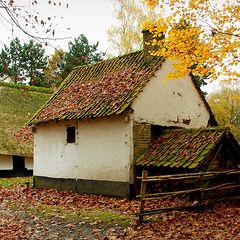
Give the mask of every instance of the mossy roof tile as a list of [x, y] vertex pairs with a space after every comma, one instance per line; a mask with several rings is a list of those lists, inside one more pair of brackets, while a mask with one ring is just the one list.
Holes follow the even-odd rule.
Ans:
[[63, 120], [89, 118], [108, 116], [115, 114], [121, 114], [132, 102], [154, 74], [155, 71], [160, 68], [163, 61], [163, 59], [159, 58], [150, 62], [146, 62], [143, 57], [143, 51], [139, 51], [119, 57], [99, 62], [94, 64], [76, 68], [72, 71], [62, 84], [58, 90], [48, 102], [38, 112], [31, 120], [28, 124], [36, 124], [42, 122], [48, 122], [54, 120]]
[[214, 148], [218, 144], [220, 140], [223, 136], [225, 132], [225, 128], [201, 128], [199, 129], [177, 129], [165, 130], [151, 145], [148, 151], [142, 157], [138, 159], [136, 164], [139, 166], [155, 166], [174, 167], [179, 168], [179, 167], [192, 169], [197, 167]]

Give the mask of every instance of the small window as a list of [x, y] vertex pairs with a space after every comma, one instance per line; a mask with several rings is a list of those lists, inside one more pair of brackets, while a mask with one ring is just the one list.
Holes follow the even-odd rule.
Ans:
[[67, 130], [67, 143], [75, 143], [76, 137], [76, 127], [74, 126], [70, 126], [72, 127], [67, 127], [66, 132]]

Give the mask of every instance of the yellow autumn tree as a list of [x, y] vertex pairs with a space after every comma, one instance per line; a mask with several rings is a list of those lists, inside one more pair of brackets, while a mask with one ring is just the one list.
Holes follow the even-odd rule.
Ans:
[[134, 51], [141, 49], [143, 44], [142, 40], [142, 36], [141, 29], [142, 31], [141, 23], [147, 19], [157, 19], [158, 13], [160, 11], [152, 11], [148, 8], [144, 2], [137, 0], [113, 0], [114, 13], [114, 17], [115, 21], [107, 31], [107, 34], [110, 47], [109, 46], [108, 53], [110, 55], [122, 55]]
[[211, 75], [211, 79], [217, 79], [238, 80], [240, 76], [240, 71], [238, 70], [240, 66], [240, 4], [239, 0], [224, 0], [220, 1], [216, 0], [144, 0], [151, 9], [158, 8], [165, 9], [166, 18], [160, 17], [156, 22], [149, 20], [144, 22], [143, 27], [153, 33], [154, 39], [150, 44], [156, 47], [152, 54], [158, 56], [163, 56], [175, 60], [175, 72], [168, 77], [181, 77], [187, 74], [193, 74], [202, 77], [207, 75]]
[[46, 67], [44, 72], [45, 76], [45, 80], [48, 84], [51, 87], [55, 89], [57, 87], [58, 87], [63, 80], [60, 73], [61, 73], [60, 65], [63, 59], [64, 55], [64, 51], [61, 49], [55, 49], [54, 53], [48, 58], [47, 66]]
[[231, 86], [223, 86], [219, 89], [212, 93], [207, 97], [208, 102], [215, 116], [217, 121], [221, 126], [230, 127], [231, 131], [235, 135], [236, 139], [240, 142], [240, 103], [239, 98], [240, 94], [239, 85], [233, 87]]

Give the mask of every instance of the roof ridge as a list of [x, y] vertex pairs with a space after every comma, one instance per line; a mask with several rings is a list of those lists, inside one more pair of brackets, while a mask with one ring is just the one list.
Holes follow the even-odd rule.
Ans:
[[74, 70], [84, 68], [90, 66], [94, 66], [100, 64], [104, 62], [107, 62], [119, 59], [124, 58], [127, 56], [132, 55], [143, 52], [143, 48], [142, 50], [133, 51], [129, 53], [124, 54], [119, 56], [113, 56], [112, 58], [104, 59], [100, 61], [92, 63], [86, 64], [88, 65], [77, 66], [72, 69]]
[[165, 131], [186, 131], [184, 132], [190, 131], [188, 132], [193, 131], [207, 131], [226, 130], [224, 131], [228, 130], [228, 127], [220, 126], [216, 126], [214, 127], [208, 127], [192, 128], [173, 128], [169, 127], [169, 128], [162, 130]]

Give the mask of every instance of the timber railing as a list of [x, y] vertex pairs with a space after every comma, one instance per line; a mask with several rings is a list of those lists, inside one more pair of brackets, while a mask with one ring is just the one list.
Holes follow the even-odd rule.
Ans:
[[[240, 169], [231, 170], [216, 172], [210, 171], [212, 172], [189, 173], [185, 174], [163, 175], [159, 176], [148, 176], [148, 171], [142, 171], [142, 176], [136, 178], [141, 181], [140, 195], [136, 196], [140, 198], [139, 214], [138, 214], [140, 223], [143, 223], [143, 216], [157, 214], [169, 211], [178, 210], [192, 210], [206, 206], [218, 202], [226, 200], [236, 199], [240, 199], [240, 193], [238, 188], [240, 187]], [[195, 201], [186, 205], [153, 209], [145, 209], [145, 202], [155, 200], [162, 200], [165, 198], [176, 196], [186, 196], [194, 193], [197, 201]], [[171, 191], [166, 191], [166, 189], [160, 192], [148, 193], [148, 183], [161, 183], [174, 181], [182, 180], [193, 181], [195, 188], [181, 190]], [[215, 198], [211, 200], [203, 201], [204, 194], [209, 192], [214, 193]], [[218, 194], [219, 191], [227, 191], [229, 192], [228, 196], [222, 197], [221, 194]], [[214, 184], [214, 179], [220, 179], [225, 181], [223, 182]]]

